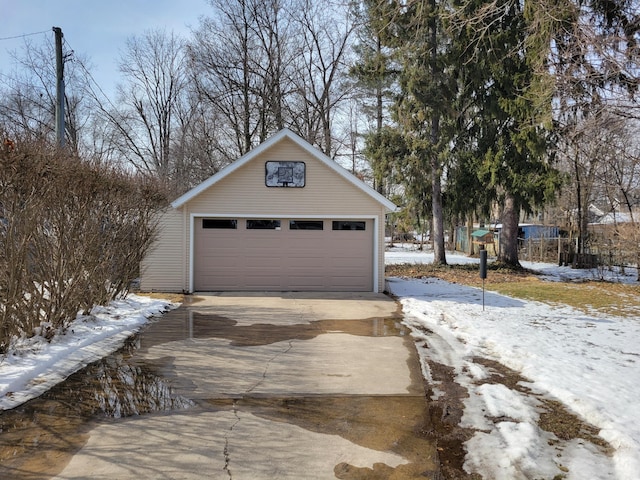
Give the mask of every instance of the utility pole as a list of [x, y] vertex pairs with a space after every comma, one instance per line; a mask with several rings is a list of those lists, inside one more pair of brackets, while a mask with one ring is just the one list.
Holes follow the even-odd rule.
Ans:
[[62, 42], [63, 34], [60, 27], [51, 27], [55, 35], [56, 59], [56, 74], [57, 78], [56, 87], [56, 96], [55, 125], [56, 139], [57, 143], [60, 147], [64, 147], [65, 143], [65, 124], [64, 101], [65, 94], [64, 79], [64, 64], [62, 50]]

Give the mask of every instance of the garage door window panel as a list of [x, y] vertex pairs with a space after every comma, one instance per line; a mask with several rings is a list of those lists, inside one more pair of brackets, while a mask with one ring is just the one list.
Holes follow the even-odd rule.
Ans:
[[321, 220], [290, 220], [289, 225], [289, 230], [312, 230], [316, 231], [323, 230], [324, 226], [324, 222]]
[[236, 219], [218, 219], [202, 218], [202, 229], [237, 229], [237, 223], [238, 223]]
[[337, 231], [366, 231], [366, 221], [332, 221], [332, 230]]
[[281, 227], [281, 220], [263, 219], [248, 219], [246, 222], [246, 229], [251, 230], [279, 230]]

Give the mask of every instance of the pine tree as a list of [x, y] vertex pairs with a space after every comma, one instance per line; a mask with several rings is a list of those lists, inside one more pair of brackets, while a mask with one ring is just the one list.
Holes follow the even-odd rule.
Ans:
[[354, 49], [358, 59], [357, 63], [350, 69], [350, 76], [355, 79], [357, 88], [361, 92], [360, 101], [363, 105], [363, 111], [375, 120], [375, 128], [367, 135], [366, 140], [370, 145], [367, 156], [373, 169], [374, 185], [377, 191], [384, 195], [388, 194], [390, 187], [389, 183], [392, 175], [392, 164], [391, 157], [379, 154], [378, 148], [385, 139], [388, 132], [383, 132], [385, 125], [389, 123], [387, 104], [391, 97], [391, 88], [395, 81], [397, 72], [393, 69], [389, 49], [382, 44], [386, 33], [381, 17], [376, 16], [378, 0], [365, 0], [361, 2], [355, 2], [351, 7], [352, 13], [358, 26], [356, 30], [357, 39]]
[[475, 187], [483, 190], [475, 195], [487, 208], [489, 201], [497, 201], [502, 211], [502, 226], [498, 261], [511, 266], [519, 266], [517, 243], [519, 215], [522, 210], [528, 212], [552, 198], [559, 183], [559, 175], [552, 165], [552, 132], [548, 121], [550, 105], [539, 101], [534, 88], [534, 73], [527, 54], [526, 43], [528, 28], [519, 0], [501, 0], [494, 2], [472, 0], [457, 6], [451, 30], [458, 56], [457, 74], [459, 90], [456, 99], [459, 120], [455, 143], [455, 153], [469, 171], [451, 170], [455, 173], [476, 175]]
[[[446, 39], [442, 37], [440, 4], [435, 0], [407, 2], [375, 0], [367, 3], [370, 10], [369, 18], [375, 19], [381, 29], [380, 38], [382, 45], [391, 51], [393, 61], [397, 67], [398, 91], [391, 109], [396, 133], [401, 135], [406, 154], [399, 158], [392, 159], [395, 171], [403, 186], [408, 205], [412, 206], [418, 217], [431, 217], [431, 235], [434, 251], [434, 263], [446, 264], [444, 237], [444, 222], [441, 186], [444, 167], [443, 162], [448, 145], [448, 139], [444, 137], [442, 126], [446, 119], [449, 79], [446, 74]], [[394, 143], [398, 144], [397, 137], [386, 132], [377, 132], [375, 138], [370, 139], [368, 145], [378, 145], [377, 152], [385, 151], [379, 145], [387, 139], [393, 138]]]

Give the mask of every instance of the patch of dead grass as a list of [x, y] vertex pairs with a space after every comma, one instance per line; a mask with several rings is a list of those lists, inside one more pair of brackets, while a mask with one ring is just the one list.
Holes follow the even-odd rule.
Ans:
[[571, 412], [561, 402], [533, 393], [529, 388], [525, 386], [528, 380], [516, 371], [507, 367], [496, 361], [480, 357], [474, 357], [473, 362], [485, 366], [492, 374], [480, 383], [501, 384], [512, 390], [528, 395], [534, 395], [541, 403], [538, 425], [541, 429], [552, 433], [559, 439], [564, 441], [581, 438], [603, 448], [605, 452], [610, 452], [612, 448], [606, 441], [599, 436], [599, 429], [583, 421], [576, 415]]
[[[485, 284], [487, 290], [517, 298], [552, 304], [564, 304], [591, 314], [595, 313], [622, 316], [636, 316], [640, 298], [640, 286], [602, 281], [568, 282], [552, 282], [543, 280], [533, 272], [525, 269], [511, 270], [490, 266]], [[390, 265], [386, 267], [386, 275], [391, 276], [415, 278], [428, 277], [435, 277], [449, 282], [482, 288], [482, 281], [479, 277], [478, 265], [457, 265], [443, 266], [406, 264], [404, 265]]]
[[152, 292], [136, 292], [135, 291], [136, 295], [149, 297], [150, 298], [169, 301], [173, 303], [184, 303], [185, 295], [181, 293], [174, 293]]

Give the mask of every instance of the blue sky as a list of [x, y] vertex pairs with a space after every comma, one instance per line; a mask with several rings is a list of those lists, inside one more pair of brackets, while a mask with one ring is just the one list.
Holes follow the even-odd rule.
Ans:
[[12, 61], [8, 51], [20, 49], [24, 44], [24, 38], [8, 38], [36, 32], [47, 32], [26, 38], [35, 43], [43, 43], [48, 37], [53, 40], [52, 26], [61, 27], [66, 43], [70, 48], [88, 58], [93, 66], [91, 73], [101, 88], [110, 94], [114, 91], [118, 76], [117, 60], [125, 45], [126, 39], [150, 29], [163, 28], [187, 36], [191, 27], [197, 27], [200, 15], [210, 15], [211, 9], [206, 0], [0, 0], [0, 9], [3, 19], [0, 29], [0, 73], [8, 73], [12, 68]]

